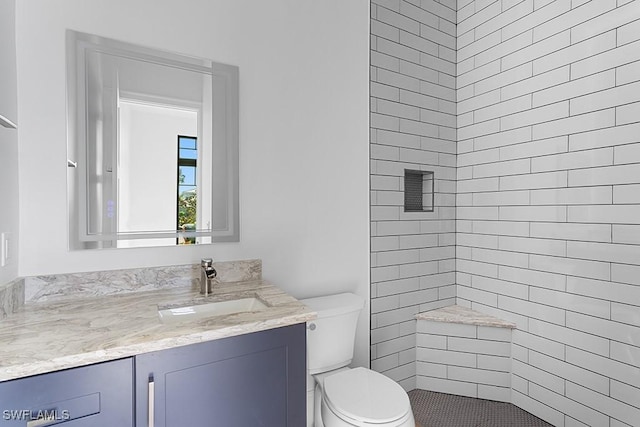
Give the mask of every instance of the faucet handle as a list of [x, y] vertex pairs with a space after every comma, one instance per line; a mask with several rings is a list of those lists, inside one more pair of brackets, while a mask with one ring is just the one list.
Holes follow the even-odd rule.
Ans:
[[217, 272], [212, 265], [207, 267], [205, 267], [205, 273], [206, 277], [208, 280], [215, 279], [217, 276]]
[[202, 258], [201, 261], [201, 267], [211, 267], [213, 263], [213, 262], [212, 258]]

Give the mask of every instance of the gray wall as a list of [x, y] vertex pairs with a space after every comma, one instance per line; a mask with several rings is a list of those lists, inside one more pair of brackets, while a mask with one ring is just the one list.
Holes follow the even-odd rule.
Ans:
[[[371, 342], [372, 368], [391, 377], [407, 389], [415, 389], [415, 313], [453, 304], [455, 300], [454, 270], [455, 266], [455, 178], [456, 130], [455, 77], [456, 72], [455, 1], [432, 1], [376, 0], [372, 2], [371, 19], [371, 263]], [[435, 171], [435, 210], [431, 213], [403, 212], [404, 168]]]
[[[11, 262], [4, 267], [0, 267], [0, 287], [10, 282], [17, 277], [18, 273], [18, 200], [18, 131], [0, 126], [0, 233], [6, 232], [11, 233], [9, 250], [12, 256]], [[15, 123], [17, 122], [16, 64], [15, 29], [15, 0], [0, 0], [0, 68], [0, 114]]]
[[458, 88], [457, 303], [516, 322], [512, 372], [513, 402], [558, 426], [611, 426], [638, 425], [640, 415], [640, 183], [640, 2], [608, 0], [576, 1], [503, 0], [497, 1], [458, 1]]

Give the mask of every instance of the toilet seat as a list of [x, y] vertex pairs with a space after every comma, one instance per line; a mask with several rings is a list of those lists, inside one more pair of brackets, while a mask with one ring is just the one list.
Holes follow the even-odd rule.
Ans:
[[396, 426], [403, 425], [411, 412], [411, 408], [407, 394], [401, 386], [384, 375], [365, 368], [355, 368], [336, 373], [325, 378], [323, 386], [323, 400], [332, 413], [350, 425], [359, 426]]

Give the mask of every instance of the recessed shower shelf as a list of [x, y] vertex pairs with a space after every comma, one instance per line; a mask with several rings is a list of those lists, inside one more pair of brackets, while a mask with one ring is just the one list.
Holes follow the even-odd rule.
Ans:
[[404, 174], [404, 212], [434, 212], [434, 172], [417, 170], [405, 169]]

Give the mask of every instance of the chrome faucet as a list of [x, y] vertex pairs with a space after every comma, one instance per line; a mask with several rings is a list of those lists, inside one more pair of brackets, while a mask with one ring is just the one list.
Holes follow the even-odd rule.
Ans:
[[200, 293], [206, 296], [211, 292], [212, 288], [212, 281], [217, 277], [217, 273], [213, 266], [213, 260], [210, 258], [202, 258], [201, 261], [201, 266], [200, 289]]

